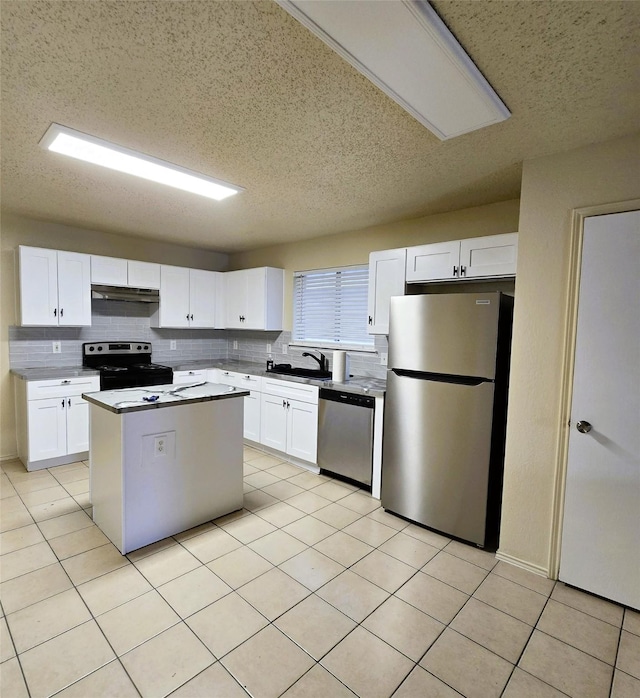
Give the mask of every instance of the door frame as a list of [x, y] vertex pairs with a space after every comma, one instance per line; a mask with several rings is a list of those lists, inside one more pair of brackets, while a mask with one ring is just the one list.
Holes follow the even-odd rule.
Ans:
[[562, 366], [560, 400], [560, 418], [557, 437], [552, 510], [552, 522], [548, 567], [550, 579], [558, 579], [560, 564], [562, 540], [562, 531], [569, 449], [569, 424], [572, 406], [574, 369], [576, 345], [578, 306], [579, 298], [584, 228], [584, 221], [588, 217], [640, 210], [640, 199], [624, 201], [579, 208], [571, 210], [571, 226], [569, 256], [569, 275], [565, 311], [565, 330], [562, 351], [563, 357]]

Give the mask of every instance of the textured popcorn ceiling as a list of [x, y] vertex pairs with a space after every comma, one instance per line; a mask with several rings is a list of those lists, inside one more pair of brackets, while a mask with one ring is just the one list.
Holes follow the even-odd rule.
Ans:
[[[640, 2], [436, 1], [433, 5], [514, 115], [508, 121], [443, 143], [274, 3], [227, 0], [38, 2], [2, 0], [2, 209], [81, 227], [167, 240], [228, 252], [340, 232], [519, 196], [521, 161], [631, 133], [638, 129], [640, 76], [637, 42]], [[92, 166], [42, 150], [37, 143], [53, 121], [245, 187], [246, 192], [219, 203]]]

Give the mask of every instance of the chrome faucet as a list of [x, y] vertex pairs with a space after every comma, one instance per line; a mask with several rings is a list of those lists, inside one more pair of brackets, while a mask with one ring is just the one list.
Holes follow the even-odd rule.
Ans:
[[301, 357], [309, 357], [315, 359], [318, 363], [321, 371], [328, 371], [328, 362], [326, 357], [323, 353], [319, 352], [319, 357], [312, 353], [307, 352], [303, 352]]

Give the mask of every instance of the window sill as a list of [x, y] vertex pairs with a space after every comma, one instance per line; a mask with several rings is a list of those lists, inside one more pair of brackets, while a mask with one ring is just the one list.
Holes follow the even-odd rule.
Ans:
[[326, 344], [315, 342], [304, 342], [299, 340], [294, 342], [289, 342], [289, 347], [298, 347], [306, 349], [313, 348], [320, 350], [332, 350], [353, 352], [366, 353], [378, 353], [374, 345], [369, 347], [361, 345], [335, 344]]

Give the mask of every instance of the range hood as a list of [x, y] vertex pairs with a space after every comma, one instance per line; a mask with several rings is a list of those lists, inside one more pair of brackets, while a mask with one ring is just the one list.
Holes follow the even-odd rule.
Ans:
[[92, 299], [107, 300], [113, 300], [133, 302], [152, 303], [159, 303], [159, 291], [156, 289], [151, 289], [113, 286], [93, 284], [91, 285], [92, 295]]

